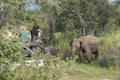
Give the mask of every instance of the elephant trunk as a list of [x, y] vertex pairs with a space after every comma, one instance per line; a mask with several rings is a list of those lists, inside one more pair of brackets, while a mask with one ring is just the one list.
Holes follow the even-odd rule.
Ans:
[[72, 49], [72, 58], [73, 60], [75, 56], [76, 48], [75, 47], [72, 47], [71, 51]]

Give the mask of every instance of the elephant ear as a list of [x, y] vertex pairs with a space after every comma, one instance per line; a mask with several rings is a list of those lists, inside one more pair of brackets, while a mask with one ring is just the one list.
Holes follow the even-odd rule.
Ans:
[[69, 45], [72, 46], [72, 44], [73, 40], [71, 40]]

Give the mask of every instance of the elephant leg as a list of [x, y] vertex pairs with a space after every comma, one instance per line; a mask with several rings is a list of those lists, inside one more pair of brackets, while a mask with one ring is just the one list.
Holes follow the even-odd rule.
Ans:
[[89, 47], [85, 46], [85, 48], [84, 48], [86, 52], [88, 62], [91, 63], [91, 49], [90, 51]]
[[94, 54], [95, 56], [95, 60], [97, 60], [99, 55], [99, 51], [97, 49]]
[[83, 55], [82, 51], [80, 51], [80, 56], [81, 62], [84, 62]]
[[76, 48], [73, 47], [72, 50], [72, 58], [73, 60], [75, 56]]
[[90, 64], [91, 62], [91, 53], [88, 53], [87, 55], [87, 59]]
[[89, 49], [87, 52], [86, 50], [87, 58], [88, 62], [91, 63], [91, 51]]

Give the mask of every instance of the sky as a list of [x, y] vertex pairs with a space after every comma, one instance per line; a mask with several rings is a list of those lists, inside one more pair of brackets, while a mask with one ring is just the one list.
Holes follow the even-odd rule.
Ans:
[[27, 8], [33, 10], [39, 8], [40, 8], [40, 6], [34, 3], [36, 2], [32, 1], [27, 5]]
[[[28, 9], [29, 9], [33, 10], [38, 8], [41, 7], [34, 3], [36, 2], [32, 1], [31, 3], [29, 3], [28, 7], [27, 5]], [[110, 0], [108, 1], [113, 2], [115, 0]]]
[[32, 9], [39, 8], [39, 6], [34, 3], [29, 3], [28, 8], [34, 10]]

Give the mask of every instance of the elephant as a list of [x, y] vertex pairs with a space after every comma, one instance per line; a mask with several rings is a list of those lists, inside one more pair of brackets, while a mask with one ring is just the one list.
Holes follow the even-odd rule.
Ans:
[[48, 46], [44, 48], [44, 52], [47, 54], [51, 54], [52, 56], [56, 56], [57, 54], [57, 50], [55, 46], [51, 45], [49, 46]]
[[86, 53], [88, 62], [91, 63], [91, 55], [94, 54], [95, 55], [95, 59], [97, 60], [99, 55], [99, 49], [100, 43], [99, 39], [95, 36], [91, 35], [86, 35], [88, 36], [82, 36], [79, 38], [74, 38], [70, 43], [70, 45], [72, 49], [71, 48], [72, 52], [72, 57], [74, 57], [76, 51], [79, 51], [80, 55], [81, 61], [84, 62], [83, 55], [83, 53]]

